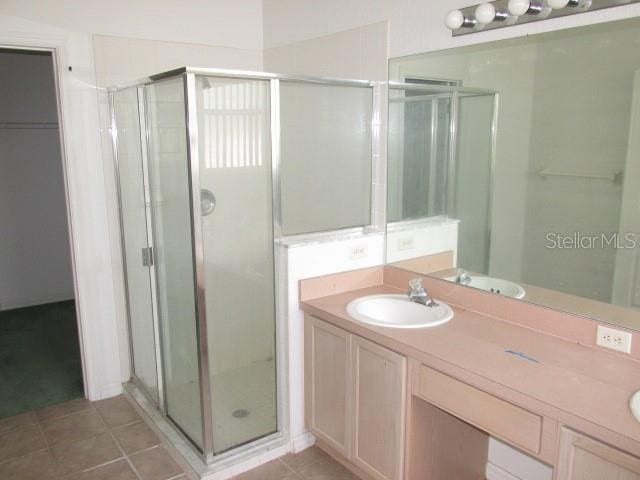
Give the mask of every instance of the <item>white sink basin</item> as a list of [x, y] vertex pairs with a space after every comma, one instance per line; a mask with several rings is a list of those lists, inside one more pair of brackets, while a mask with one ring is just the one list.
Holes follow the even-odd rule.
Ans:
[[453, 318], [454, 314], [451, 308], [445, 304], [438, 301], [438, 306], [430, 307], [410, 301], [406, 295], [376, 295], [361, 297], [350, 302], [346, 308], [349, 315], [356, 320], [373, 325], [395, 328], [421, 328], [437, 326], [447, 322]]
[[[524, 298], [526, 293], [524, 289], [519, 285], [513, 282], [493, 277], [470, 275], [471, 281], [465, 284], [467, 286], [506, 296], [518, 299]], [[447, 277], [446, 280], [454, 282], [456, 281], [456, 277]]]
[[638, 391], [631, 397], [630, 402], [630, 408], [633, 415], [636, 419], [636, 420], [640, 421], [640, 391]]

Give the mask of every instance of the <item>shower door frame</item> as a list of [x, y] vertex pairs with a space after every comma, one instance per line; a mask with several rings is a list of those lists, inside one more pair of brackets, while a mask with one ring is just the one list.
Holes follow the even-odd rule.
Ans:
[[148, 165], [148, 136], [146, 112], [146, 97], [144, 85], [134, 85], [109, 92], [108, 98], [110, 118], [110, 134], [112, 145], [112, 155], [116, 184], [116, 191], [118, 202], [118, 213], [124, 293], [127, 322], [128, 346], [131, 380], [136, 386], [162, 413], [166, 414], [164, 393], [163, 372], [161, 357], [159, 321], [156, 284], [155, 262], [148, 266], [149, 270], [152, 314], [152, 321], [154, 333], [154, 350], [156, 361], [156, 378], [157, 398], [150, 392], [145, 384], [136, 374], [134, 360], [133, 336], [131, 322], [128, 270], [125, 248], [124, 221], [122, 210], [122, 199], [120, 177], [121, 170], [118, 155], [118, 132], [116, 126], [116, 111], [114, 97], [115, 93], [129, 89], [135, 89], [137, 102], [141, 156], [141, 166], [143, 177], [143, 192], [145, 207], [145, 226], [147, 242], [147, 247], [154, 245], [153, 231], [150, 208], [150, 187]]
[[[493, 113], [491, 123], [491, 141], [490, 174], [488, 221], [487, 230], [489, 250], [486, 254], [486, 271], [489, 272], [490, 262], [490, 249], [492, 233], [492, 223], [495, 173], [500, 94], [498, 91], [484, 88], [470, 87], [463, 86], [462, 83], [449, 86], [424, 84], [407, 82], [389, 81], [388, 85], [389, 91], [395, 90], [404, 91], [425, 92], [425, 95], [433, 98], [446, 97], [451, 99], [451, 113], [449, 125], [450, 132], [447, 177], [447, 186], [445, 206], [445, 216], [455, 219], [456, 201], [456, 190], [455, 183], [450, 179], [455, 179], [457, 171], [458, 155], [458, 146], [460, 107], [460, 98], [479, 96], [493, 96]], [[438, 133], [433, 121], [438, 107], [432, 107], [431, 152], [433, 156], [434, 137]], [[393, 222], [394, 226], [406, 225], [419, 219], [414, 218]], [[426, 80], [431, 78], [407, 75], [408, 78], [422, 79]], [[433, 79], [453, 82], [455, 80]]]
[[[147, 86], [163, 80], [182, 77], [184, 86], [187, 156], [189, 180], [191, 235], [195, 289], [199, 379], [202, 426], [202, 448], [198, 447], [167, 414], [164, 384], [164, 373], [161, 366], [157, 369], [161, 376], [158, 380], [159, 402], [155, 401], [144, 388], [142, 390], [183, 438], [196, 450], [200, 457], [208, 466], [253, 452], [263, 446], [267, 448], [275, 442], [287, 441], [289, 436], [289, 413], [285, 406], [289, 405], [287, 325], [281, 314], [287, 311], [278, 293], [280, 269], [275, 248], [273, 253], [275, 339], [276, 379], [276, 431], [270, 434], [216, 455], [214, 449], [213, 414], [211, 399], [211, 383], [209, 373], [209, 349], [207, 333], [204, 251], [201, 220], [199, 147], [196, 88], [196, 76], [202, 76], [229, 79], [243, 79], [269, 82], [269, 91], [272, 200], [272, 222], [274, 246], [282, 236], [282, 216], [280, 182], [281, 140], [280, 107], [280, 83], [286, 82], [367, 88], [371, 90], [371, 174], [373, 180], [375, 139], [379, 137], [380, 128], [379, 119], [381, 110], [376, 89], [380, 89], [380, 82], [297, 75], [276, 74], [239, 70], [183, 67], [122, 85], [108, 88], [111, 117], [112, 143], [116, 172], [118, 167], [117, 158], [117, 129], [113, 106], [113, 93], [130, 88], [137, 88], [138, 94], [145, 94]], [[157, 339], [161, 330], [156, 294], [154, 301], [154, 329]], [[157, 363], [162, 364], [163, 358], [162, 345], [159, 341], [156, 345]], [[148, 153], [149, 132], [145, 117], [145, 142], [141, 147]], [[371, 224], [362, 227], [363, 231], [374, 227], [373, 209], [371, 209]], [[132, 375], [136, 387], [140, 385], [132, 366]], [[124, 241], [124, 233], [121, 227], [120, 236], [122, 245]], [[128, 315], [129, 332], [131, 328], [131, 320]], [[118, 202], [121, 207], [121, 199], [118, 190]], [[371, 201], [375, 192], [371, 189]], [[143, 106], [146, 111], [146, 100]]]

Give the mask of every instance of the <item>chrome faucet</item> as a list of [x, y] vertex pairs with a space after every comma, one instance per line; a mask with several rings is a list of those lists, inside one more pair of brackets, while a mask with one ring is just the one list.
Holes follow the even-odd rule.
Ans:
[[434, 299], [430, 297], [430, 296], [422, 284], [423, 281], [422, 278], [413, 278], [409, 283], [410, 289], [408, 292], [408, 296], [410, 301], [424, 305], [428, 307], [434, 307], [438, 306]]
[[455, 278], [455, 282], [462, 285], [468, 285], [471, 283], [472, 279], [470, 275], [463, 269], [462, 270], [461, 268], [457, 270], [457, 274]]

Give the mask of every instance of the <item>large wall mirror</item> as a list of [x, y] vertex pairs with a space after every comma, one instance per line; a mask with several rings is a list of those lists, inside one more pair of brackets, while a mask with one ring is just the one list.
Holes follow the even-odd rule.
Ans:
[[390, 62], [389, 116], [387, 262], [420, 273], [433, 275], [458, 283], [640, 331], [640, 133], [640, 19], [626, 20], [394, 59]]

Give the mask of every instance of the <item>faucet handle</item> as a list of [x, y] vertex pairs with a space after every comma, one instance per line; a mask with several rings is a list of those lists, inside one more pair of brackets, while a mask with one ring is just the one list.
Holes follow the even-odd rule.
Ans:
[[414, 291], [419, 292], [424, 290], [423, 285], [423, 279], [419, 277], [415, 277], [417, 278], [412, 279], [409, 281], [409, 285], [411, 289], [411, 291]]

